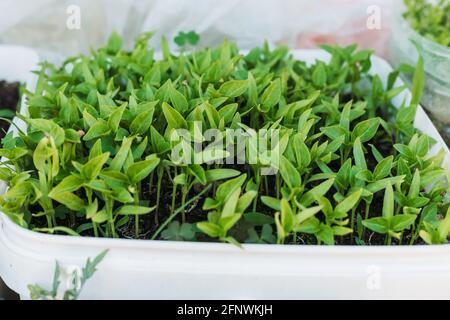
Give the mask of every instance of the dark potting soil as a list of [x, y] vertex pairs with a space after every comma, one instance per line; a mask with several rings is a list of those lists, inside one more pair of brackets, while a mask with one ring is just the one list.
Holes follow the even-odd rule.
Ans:
[[[5, 110], [11, 110], [11, 116], [15, 113], [19, 100], [19, 88], [20, 86], [19, 82], [8, 82], [4, 80], [0, 80], [0, 111]], [[10, 125], [10, 123], [4, 120], [0, 120], [0, 140], [4, 137]]]

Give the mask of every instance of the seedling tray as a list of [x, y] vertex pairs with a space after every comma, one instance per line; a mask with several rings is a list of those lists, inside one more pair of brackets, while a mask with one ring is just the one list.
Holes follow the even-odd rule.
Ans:
[[[240, 248], [227, 244], [95, 238], [41, 234], [21, 228], [0, 212], [0, 274], [8, 285], [20, 294], [23, 299], [28, 298], [27, 284], [35, 283], [49, 287], [56, 260], [66, 269], [83, 266], [87, 257], [93, 257], [105, 249], [109, 250], [94, 276], [86, 285], [81, 295], [83, 299], [317, 299], [329, 299], [450, 298], [450, 245], [416, 246], [306, 246], [245, 244]], [[435, 153], [443, 147], [446, 152], [445, 167], [450, 163], [450, 152], [434, 126], [420, 106], [416, 116], [415, 126], [435, 139], [437, 143], [429, 153]], [[316, 59], [327, 60], [329, 55], [319, 50], [296, 50], [291, 53], [298, 59], [312, 62]], [[374, 56], [371, 72], [378, 74], [384, 81], [392, 69], [387, 62]], [[394, 99], [394, 104], [399, 105], [410, 98], [410, 93], [406, 91]], [[6, 185], [2, 185], [0, 192], [4, 192]]]

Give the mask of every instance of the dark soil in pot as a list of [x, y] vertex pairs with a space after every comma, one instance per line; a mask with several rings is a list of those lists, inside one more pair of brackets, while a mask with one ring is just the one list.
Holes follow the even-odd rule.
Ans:
[[[0, 118], [6, 118], [11, 119], [14, 117], [15, 113], [19, 100], [19, 90], [20, 84], [17, 82], [8, 82], [4, 80], [0, 80]], [[10, 125], [10, 123], [4, 120], [0, 120], [0, 140], [5, 136], [8, 129]]]

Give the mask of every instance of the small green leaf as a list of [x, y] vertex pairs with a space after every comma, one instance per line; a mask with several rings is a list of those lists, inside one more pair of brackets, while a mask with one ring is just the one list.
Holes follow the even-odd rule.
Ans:
[[326, 66], [322, 63], [318, 63], [314, 69], [312, 76], [312, 80], [314, 85], [319, 88], [324, 87], [327, 81], [327, 75], [325, 67]]
[[221, 85], [219, 89], [220, 94], [221, 94], [230, 98], [234, 98], [242, 95], [247, 91], [248, 87], [248, 81], [246, 80], [229, 80]]
[[59, 184], [52, 189], [48, 195], [50, 197], [51, 197], [59, 193], [70, 192], [76, 191], [77, 190], [82, 186], [83, 182], [83, 180], [76, 176], [72, 175], [65, 177]]
[[52, 194], [51, 198], [56, 201], [64, 205], [71, 210], [76, 211], [77, 211], [81, 210], [84, 206], [84, 202], [81, 198], [70, 192], [59, 192], [61, 193]]
[[367, 228], [375, 232], [382, 234], [384, 234], [388, 232], [388, 223], [386, 219], [382, 217], [377, 217], [368, 219], [362, 221], [362, 224]]
[[373, 174], [375, 179], [377, 180], [382, 179], [389, 175], [391, 171], [392, 167], [393, 160], [393, 156], [389, 156], [380, 161], [375, 168]]
[[83, 137], [84, 142], [85, 141], [89, 141], [106, 135], [110, 133], [111, 129], [110, 128], [106, 122], [102, 120], [99, 120], [93, 124], [88, 131]]
[[130, 126], [130, 130], [132, 134], [140, 135], [144, 135], [149, 129], [152, 122], [154, 110], [154, 108], [151, 108], [151, 109], [141, 113], [133, 120]]
[[301, 186], [301, 177], [299, 173], [295, 168], [290, 161], [283, 156], [281, 156], [280, 171], [280, 173], [287, 185], [292, 189]]
[[125, 206], [121, 206], [116, 212], [116, 214], [121, 215], [142, 215], [147, 214], [155, 210], [157, 208], [155, 207], [147, 207], [131, 205], [123, 205]]
[[282, 198], [284, 199], [281, 199], [281, 224], [283, 228], [285, 233], [288, 234], [293, 230], [295, 217], [291, 207], [286, 199]]
[[163, 102], [162, 107], [163, 112], [168, 124], [171, 128], [176, 129], [183, 128], [187, 130], [188, 126], [186, 121], [180, 113], [169, 105], [167, 103]]
[[355, 192], [354, 192], [343, 200], [336, 206], [335, 210], [338, 212], [342, 213], [346, 213], [354, 208], [355, 206], [358, 202], [361, 196], [362, 191], [361, 189]]
[[365, 158], [364, 153], [360, 139], [360, 137], [357, 137], [354, 142], [353, 149], [353, 153], [355, 161], [355, 165], [360, 168], [363, 169], [367, 169], [367, 166]]
[[160, 161], [160, 159], [154, 156], [146, 160], [140, 161], [135, 163], [130, 166], [126, 172], [129, 179], [132, 184], [136, 184], [146, 178], [158, 165]]
[[113, 132], [117, 132], [118, 128], [119, 128], [120, 122], [122, 119], [123, 113], [126, 107], [126, 104], [123, 104], [123, 105], [119, 107], [114, 111], [111, 114], [108, 120], [108, 125], [111, 131]]
[[107, 47], [107, 51], [112, 54], [115, 54], [121, 49], [122, 45], [122, 40], [118, 33], [114, 31], [111, 35], [108, 40]]
[[278, 78], [272, 82], [264, 91], [261, 98], [261, 102], [262, 106], [261, 109], [266, 112], [272, 108], [277, 104], [278, 104], [281, 98], [281, 82], [279, 78]]
[[90, 181], [98, 176], [103, 166], [109, 158], [110, 153], [108, 152], [95, 157], [90, 160], [82, 167], [81, 174], [82, 179], [86, 181]]
[[200, 222], [195, 226], [204, 233], [211, 237], [215, 238], [220, 236], [222, 233], [222, 228], [219, 226], [215, 224], [208, 222]]
[[394, 214], [394, 195], [392, 186], [389, 182], [386, 187], [385, 192], [383, 204], [382, 215], [385, 219], [390, 219]]
[[400, 215], [396, 215], [391, 218], [390, 225], [391, 225], [391, 229], [396, 232], [402, 231], [410, 228], [414, 223], [417, 217], [417, 215], [413, 214], [402, 214]]
[[206, 171], [205, 170], [205, 174], [207, 182], [211, 182], [215, 181], [228, 179], [240, 175], [240, 171], [232, 169], [210, 169]]
[[207, 179], [205, 171], [202, 166], [201, 166], [197, 164], [192, 164], [187, 167], [188, 172], [192, 174], [198, 181], [200, 183], [203, 185], [206, 185], [207, 181]]
[[378, 130], [378, 129], [380, 122], [379, 118], [373, 118], [371, 119], [365, 120], [358, 123], [354, 128], [352, 134], [352, 140], [355, 140], [358, 136], [361, 142], [362, 143], [366, 142], [370, 140], [371, 140]]

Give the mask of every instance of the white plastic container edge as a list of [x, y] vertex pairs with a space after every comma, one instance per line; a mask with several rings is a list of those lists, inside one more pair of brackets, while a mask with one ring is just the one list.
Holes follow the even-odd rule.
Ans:
[[[422, 246], [301, 246], [245, 244], [242, 250], [229, 244], [93, 238], [41, 234], [21, 228], [0, 212], [0, 274], [6, 283], [24, 298], [29, 298], [27, 286], [33, 282], [50, 288], [56, 259], [63, 267], [83, 266], [87, 258], [96, 256], [101, 250], [110, 249], [97, 272], [86, 285], [80, 298], [85, 299], [336, 299], [388, 299], [392, 298], [429, 299], [450, 298], [450, 245]], [[419, 106], [415, 123], [416, 127], [436, 139], [438, 144], [430, 151], [435, 154], [442, 147], [446, 152], [446, 168], [450, 162], [450, 152], [437, 131], [421, 107]], [[291, 53], [297, 58], [311, 62], [317, 59], [327, 60], [328, 56], [325, 52], [317, 50], [295, 50]], [[390, 64], [374, 56], [372, 71], [385, 79], [391, 70]], [[411, 97], [409, 92], [405, 92], [393, 101], [398, 104]], [[15, 58], [0, 50], [0, 58], [7, 59], [14, 65]]]

